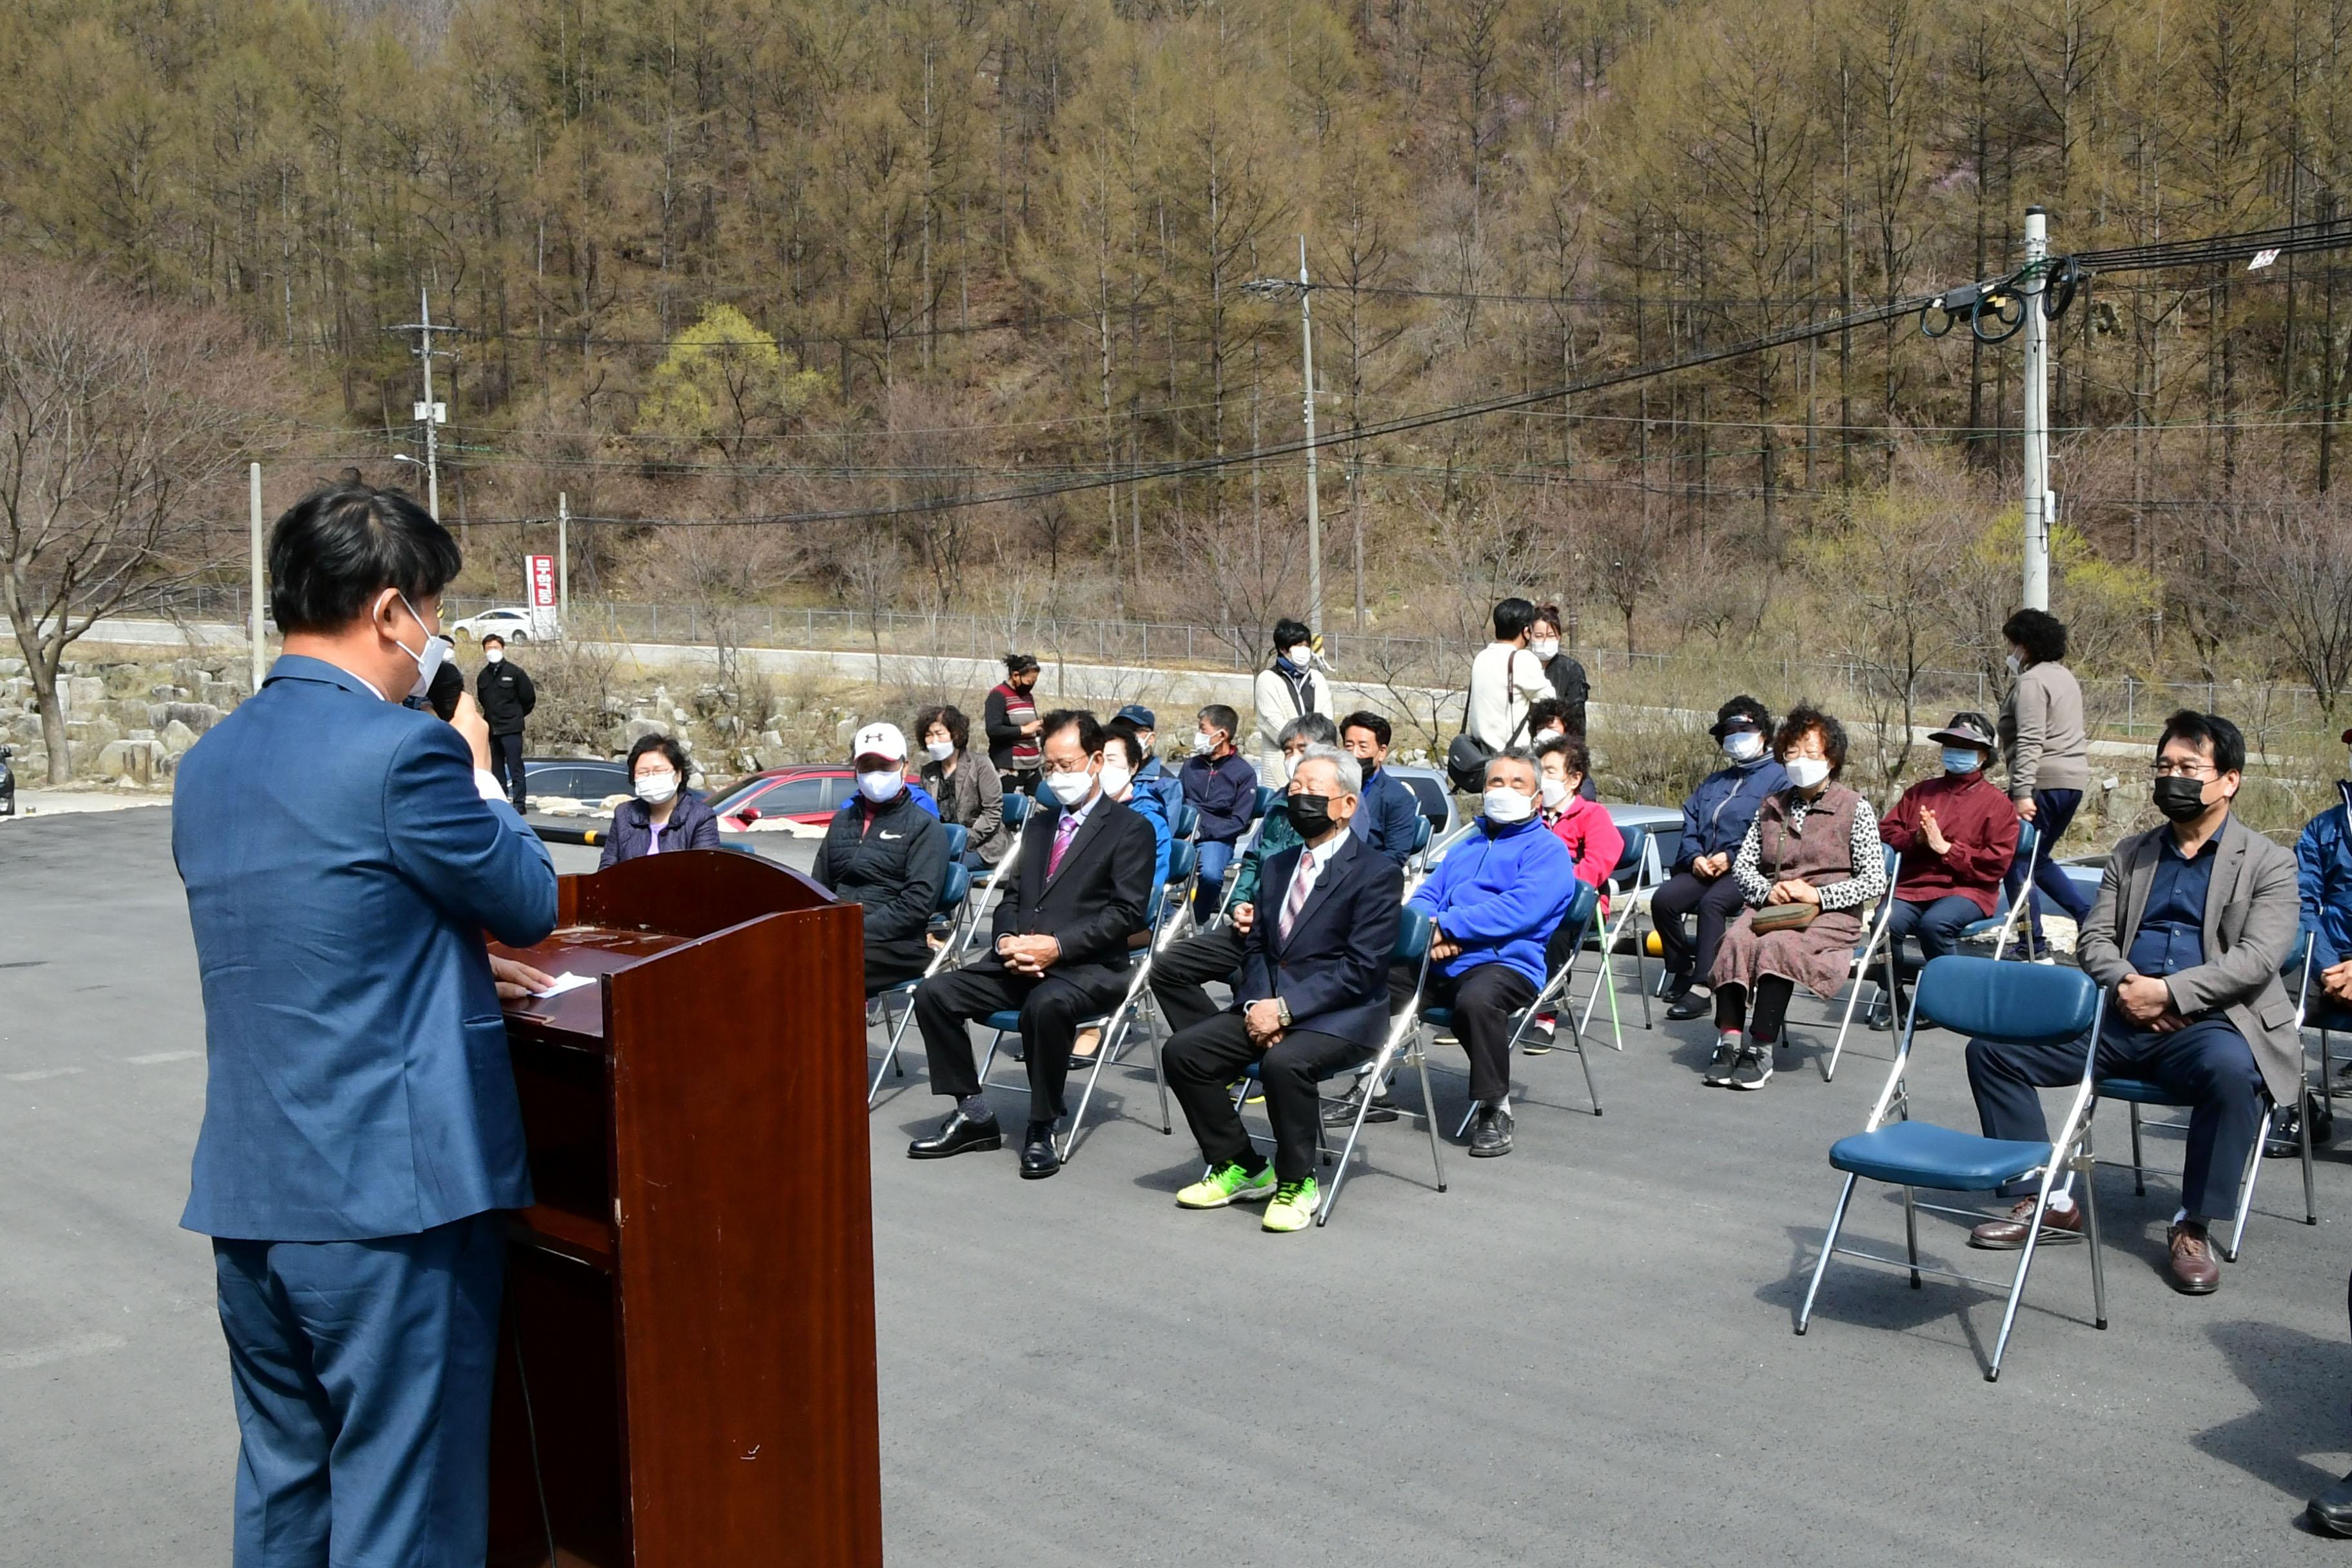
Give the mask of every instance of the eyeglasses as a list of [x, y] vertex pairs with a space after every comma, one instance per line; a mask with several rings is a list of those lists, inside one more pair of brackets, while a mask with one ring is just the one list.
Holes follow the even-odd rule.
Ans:
[[2202, 763], [2173, 763], [2159, 761], [2151, 764], [2149, 771], [2152, 777], [2158, 778], [2175, 777], [2210, 783], [2220, 775], [2217, 771], [2209, 771]]

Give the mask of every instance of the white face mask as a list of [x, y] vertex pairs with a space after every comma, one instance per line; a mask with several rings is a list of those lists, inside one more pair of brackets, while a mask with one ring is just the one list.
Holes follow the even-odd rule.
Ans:
[[1213, 731], [1196, 731], [1192, 744], [1192, 752], [1197, 755], [1207, 755], [1213, 748]]
[[1313, 655], [1311, 645], [1297, 645], [1284, 650], [1284, 657], [1296, 668], [1303, 670], [1308, 667]]
[[905, 791], [905, 779], [896, 768], [858, 773], [857, 783], [861, 795], [867, 801], [877, 805], [887, 804]]
[[926, 744], [926, 753], [932, 762], [943, 763], [955, 754], [956, 749], [952, 742], [936, 742]]
[[502, 662], [505, 656], [502, 647], [492, 647], [485, 650], [484, 655], [486, 662], [492, 665], [497, 665]]
[[1556, 812], [1562, 808], [1568, 800], [1571, 792], [1564, 781], [1547, 776], [1542, 782], [1542, 799], [1545, 808]]
[[2013, 652], [2007, 655], [2004, 662], [2008, 671], [2012, 677], [2021, 673], [2022, 663], [2019, 656]]
[[1509, 785], [1495, 785], [1485, 790], [1482, 801], [1483, 813], [1491, 822], [1507, 826], [1526, 821], [1533, 813], [1536, 805], [1533, 798]]
[[[436, 635], [426, 634], [422, 651], [410, 649], [404, 641], [398, 644], [415, 661], [418, 672], [415, 683], [404, 696], [422, 699], [427, 695], [434, 678], [449, 652], [449, 645]], [[401, 593], [396, 590], [396, 595], [421, 630], [424, 626], [422, 618]]]
[[1053, 795], [1066, 808], [1074, 808], [1086, 800], [1095, 782], [1095, 774], [1087, 771], [1049, 773], [1045, 777], [1046, 785]]
[[1561, 645], [1557, 637], [1530, 641], [1529, 647], [1538, 658], [1547, 660], [1558, 655]]
[[665, 770], [638, 775], [634, 781], [634, 792], [638, 799], [650, 805], [658, 806], [670, 801], [677, 794], [678, 787], [678, 776], [674, 771]]
[[1725, 736], [1721, 742], [1721, 749], [1727, 759], [1736, 763], [1743, 763], [1754, 761], [1762, 755], [1765, 748], [1764, 737], [1759, 731], [1752, 730], [1735, 731]]
[[1116, 760], [1107, 757], [1101, 768], [1099, 777], [1104, 792], [1114, 798], [1123, 798], [1133, 778], [1133, 772], [1122, 758]]
[[1534, 738], [1535, 744], [1539, 747], [1552, 740], [1563, 737], [1564, 731], [1557, 727], [1549, 727], [1538, 732]]
[[1299, 760], [1299, 756], [1286, 751], [1280, 757], [1280, 770], [1282, 782], [1286, 784], [1295, 774]]
[[1785, 760], [1784, 767], [1792, 784], [1801, 790], [1810, 790], [1822, 784], [1830, 775], [1831, 766], [1825, 759], [1808, 757], [1797, 757]]

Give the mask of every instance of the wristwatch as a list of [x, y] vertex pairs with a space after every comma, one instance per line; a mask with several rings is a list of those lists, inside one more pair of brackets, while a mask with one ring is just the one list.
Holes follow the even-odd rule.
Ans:
[[1277, 1007], [1277, 1021], [1280, 1026], [1286, 1028], [1292, 1025], [1293, 1019], [1287, 1001], [1277, 996], [1276, 999]]

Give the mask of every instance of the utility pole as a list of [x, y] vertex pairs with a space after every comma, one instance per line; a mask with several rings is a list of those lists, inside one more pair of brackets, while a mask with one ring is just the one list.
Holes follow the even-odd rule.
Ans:
[[2046, 264], [2049, 252], [2046, 213], [2036, 205], [2025, 210], [2026, 275], [2023, 287], [2024, 334], [2022, 443], [2023, 505], [2023, 607], [2047, 611], [2049, 605], [2049, 544], [2054, 499], [2049, 492], [2048, 453], [2048, 320], [2043, 309], [2047, 285]]
[[1305, 437], [1308, 576], [1308, 625], [1319, 638], [1323, 626], [1323, 594], [1315, 415], [1316, 395], [1311, 331], [1311, 289], [1304, 235], [1299, 237], [1299, 270], [1296, 282], [1281, 278], [1258, 278], [1241, 284], [1242, 293], [1274, 300], [1296, 290], [1300, 302], [1304, 381], [1303, 403]]
[[252, 693], [258, 694], [265, 678], [266, 647], [264, 624], [264, 537], [261, 465], [257, 461], [249, 464], [249, 513], [250, 566], [249, 622], [251, 650]]
[[559, 637], [566, 636], [569, 625], [568, 549], [568, 493], [560, 492], [558, 526], [559, 531], [557, 562], [559, 613]]
[[427, 511], [438, 521], [439, 516], [437, 474], [437, 425], [446, 421], [446, 404], [435, 400], [433, 325], [430, 317], [428, 291], [420, 289], [420, 321], [389, 329], [395, 331], [420, 333], [420, 347], [412, 352], [423, 360], [423, 400], [414, 405], [414, 419], [424, 426], [424, 461], [427, 481]]

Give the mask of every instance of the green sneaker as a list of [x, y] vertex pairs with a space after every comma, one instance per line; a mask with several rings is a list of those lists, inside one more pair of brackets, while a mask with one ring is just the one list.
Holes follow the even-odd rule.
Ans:
[[1189, 1209], [1210, 1209], [1226, 1206], [1234, 1202], [1263, 1200], [1277, 1192], [1272, 1166], [1265, 1166], [1254, 1174], [1239, 1163], [1229, 1162], [1208, 1173], [1203, 1179], [1181, 1190], [1176, 1199], [1179, 1205]]
[[1319, 1193], [1315, 1178], [1311, 1177], [1280, 1184], [1263, 1218], [1261, 1229], [1276, 1232], [1294, 1232], [1305, 1229], [1312, 1224], [1319, 1204]]

